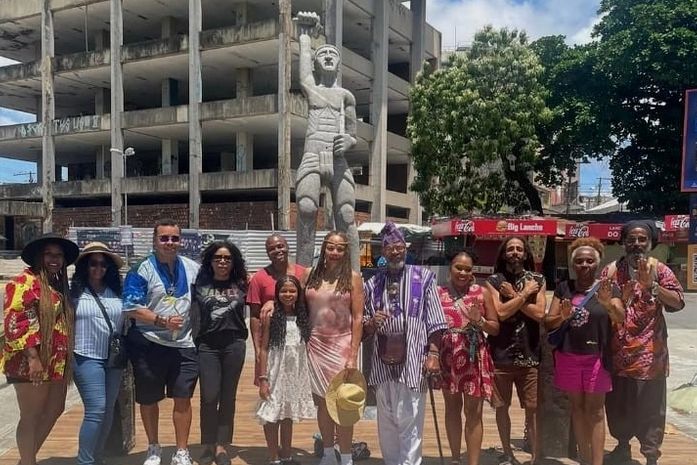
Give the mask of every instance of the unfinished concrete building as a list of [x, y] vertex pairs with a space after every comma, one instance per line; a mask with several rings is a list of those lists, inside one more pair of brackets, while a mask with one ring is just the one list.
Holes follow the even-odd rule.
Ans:
[[410, 144], [405, 136], [409, 87], [425, 60], [436, 66], [440, 58], [440, 34], [425, 22], [425, 0], [243, 0], [3, 0], [0, 5], [0, 54], [20, 63], [0, 68], [0, 106], [36, 114], [36, 123], [0, 126], [0, 156], [37, 162], [38, 183], [0, 185], [0, 233], [9, 238], [8, 248], [21, 246], [21, 231], [25, 224], [62, 231], [68, 226], [122, 225], [149, 226], [156, 216], [168, 215], [191, 227], [213, 228], [292, 229], [294, 224], [294, 172], [302, 155], [307, 109], [298, 81], [298, 45], [292, 17], [299, 11], [319, 11], [325, 26], [323, 40], [342, 48], [342, 85], [356, 94], [359, 144], [348, 155], [357, 183], [357, 216], [363, 220], [383, 221], [388, 218], [419, 223], [418, 198], [407, 189], [414, 175], [409, 156]]

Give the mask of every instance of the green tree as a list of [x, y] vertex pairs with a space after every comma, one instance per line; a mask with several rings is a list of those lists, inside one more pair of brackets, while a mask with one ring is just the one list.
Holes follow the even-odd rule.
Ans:
[[575, 175], [576, 163], [611, 155], [616, 144], [609, 136], [610, 125], [607, 110], [608, 87], [604, 78], [595, 68], [589, 56], [594, 50], [594, 45], [587, 45], [570, 47], [566, 45], [564, 35], [541, 37], [530, 45], [538, 56], [544, 69], [540, 80], [546, 90], [546, 104], [550, 109], [552, 117], [538, 126], [538, 135], [541, 145], [541, 149], [535, 165], [536, 181], [551, 187], [560, 185], [564, 180], [564, 175]]
[[531, 180], [540, 147], [536, 128], [552, 117], [544, 101], [544, 89], [539, 80], [543, 70], [524, 33], [508, 29], [495, 30], [490, 25], [476, 34], [471, 48], [462, 54], [455, 54], [443, 69], [433, 72], [423, 72], [410, 92], [411, 111], [408, 121], [408, 133], [412, 143], [412, 154], [417, 174], [411, 188], [420, 194], [422, 203], [428, 213], [452, 215], [475, 211], [494, 214], [509, 206], [517, 211], [530, 211], [543, 214], [539, 194]]
[[693, 0], [603, 0], [600, 7], [601, 20], [593, 33], [597, 41], [586, 56], [585, 65], [589, 65], [603, 78], [608, 89], [607, 105], [595, 110], [599, 118], [609, 118], [609, 131], [597, 133], [598, 137], [611, 137], [615, 142], [616, 149], [610, 163], [613, 174], [613, 192], [633, 210], [659, 215], [668, 212], [687, 212], [687, 195], [679, 193], [684, 95], [686, 89], [697, 86], [697, 2]]

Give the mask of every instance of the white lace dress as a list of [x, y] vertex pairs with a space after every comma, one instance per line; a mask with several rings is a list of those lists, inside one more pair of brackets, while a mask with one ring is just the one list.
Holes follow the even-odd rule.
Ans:
[[300, 335], [295, 316], [286, 316], [286, 328], [285, 345], [281, 348], [270, 348], [268, 356], [268, 374], [270, 386], [270, 398], [266, 400], [260, 400], [256, 412], [256, 417], [262, 425], [271, 422], [277, 422], [284, 419], [290, 419], [295, 422], [304, 419], [316, 419], [316, 408], [313, 401], [309, 376], [306, 347]]

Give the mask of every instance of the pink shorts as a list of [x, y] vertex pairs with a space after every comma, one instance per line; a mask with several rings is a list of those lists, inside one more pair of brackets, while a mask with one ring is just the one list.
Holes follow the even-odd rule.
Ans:
[[606, 393], [612, 391], [612, 383], [610, 373], [603, 367], [601, 359], [599, 355], [585, 355], [561, 352], [563, 351], [554, 351], [555, 363], [554, 385], [562, 391], [573, 392], [598, 393]]

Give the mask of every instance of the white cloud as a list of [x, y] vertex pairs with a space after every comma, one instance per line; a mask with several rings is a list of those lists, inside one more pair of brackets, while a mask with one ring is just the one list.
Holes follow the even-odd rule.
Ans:
[[0, 108], [0, 126], [17, 124], [35, 121], [35, 116], [31, 114], [13, 110], [5, 108]]
[[597, 19], [598, 0], [567, 0], [563, 3], [556, 0], [431, 0], [427, 5], [427, 21], [443, 33], [443, 48], [452, 48], [458, 45], [466, 45], [470, 44], [476, 31], [489, 24], [499, 27], [505, 27], [525, 30], [531, 40], [548, 35], [566, 35], [568, 43], [582, 43], [590, 41], [590, 33]]
[[4, 57], [0, 56], [0, 67], [6, 66], [18, 63], [17, 61]]

